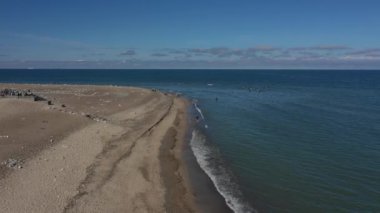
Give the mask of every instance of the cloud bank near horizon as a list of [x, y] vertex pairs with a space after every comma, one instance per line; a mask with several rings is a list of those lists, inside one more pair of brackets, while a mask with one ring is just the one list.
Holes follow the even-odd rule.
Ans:
[[165, 49], [160, 50], [139, 52], [138, 50], [132, 49], [114, 53], [93, 52], [74, 60], [57, 59], [51, 60], [8, 60], [10, 54], [0, 53], [0, 68], [89, 68], [93, 69], [98, 68], [130, 69], [157, 68], [183, 68], [187, 69], [192, 68], [198, 69], [202, 68], [253, 69], [335, 69], [380, 69], [380, 48], [362, 49], [356, 49], [345, 46], [322, 46], [282, 48], [266, 46], [259, 46], [250, 48], [229, 48], [225, 47], [203, 48]]
[[[174, 68], [178, 69], [182, 68], [186, 69], [193, 68], [197, 69], [206, 68], [247, 69], [366, 69], [380, 69], [380, 48], [371, 48], [363, 49], [342, 45], [324, 45], [289, 47], [281, 47], [265, 45], [242, 48], [219, 47], [203, 48], [165, 48], [149, 50], [136, 48], [125, 48], [97, 47], [77, 42], [69, 42], [45, 37], [37, 40], [42, 43], [47, 42], [57, 44], [53, 48], [47, 49], [40, 49], [40, 55], [36, 58], [33, 51], [16, 47], [16, 48], [6, 44], [0, 44], [0, 68], [80, 68], [103, 69], [107, 68], [126, 69]], [[50, 52], [55, 53], [53, 59], [48, 56]]]

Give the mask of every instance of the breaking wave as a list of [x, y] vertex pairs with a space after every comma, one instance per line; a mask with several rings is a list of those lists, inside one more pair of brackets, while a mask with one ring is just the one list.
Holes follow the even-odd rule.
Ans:
[[[218, 192], [222, 195], [225, 200], [226, 204], [236, 213], [240, 213], [257, 212], [248, 202], [244, 197], [240, 188], [233, 175], [224, 162], [217, 148], [211, 143], [207, 139], [205, 135], [200, 128], [195, 128], [192, 133], [192, 137], [190, 143], [191, 148], [198, 163], [202, 169], [209, 177], [212, 181]], [[202, 112], [198, 106], [194, 104], [195, 109], [196, 109], [202, 118], [204, 123], [205, 121]], [[207, 125], [204, 126], [207, 128]]]

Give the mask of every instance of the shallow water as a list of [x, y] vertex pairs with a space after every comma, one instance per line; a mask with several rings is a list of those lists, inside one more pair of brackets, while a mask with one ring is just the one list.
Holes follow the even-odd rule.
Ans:
[[225, 197], [231, 207], [238, 211], [253, 211], [251, 207], [264, 212], [380, 212], [380, 71], [303, 71], [281, 70], [276, 71], [220, 70], [139, 70], [133, 71], [109, 70], [0, 70], [0, 82], [98, 84], [131, 85], [157, 88], [184, 93], [188, 97], [197, 100], [197, 104], [204, 117], [192, 145], [198, 160]]

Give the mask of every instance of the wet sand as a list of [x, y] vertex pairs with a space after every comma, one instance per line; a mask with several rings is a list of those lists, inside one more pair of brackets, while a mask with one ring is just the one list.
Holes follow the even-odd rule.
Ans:
[[20, 167], [10, 168], [3, 164], [0, 165], [0, 208], [3, 212], [203, 212], [196, 203], [197, 194], [191, 187], [183, 155], [188, 127], [187, 100], [172, 95], [139, 88], [100, 86], [43, 85], [0, 84], [0, 88], [27, 89], [52, 101], [53, 105], [48, 105], [46, 101], [36, 102], [30, 98], [0, 97], [0, 163], [12, 159], [16, 159]]

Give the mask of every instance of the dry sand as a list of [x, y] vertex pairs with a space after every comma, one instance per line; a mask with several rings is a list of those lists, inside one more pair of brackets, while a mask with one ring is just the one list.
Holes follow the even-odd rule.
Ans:
[[197, 212], [193, 195], [186, 177], [186, 170], [181, 159], [182, 149], [187, 131], [186, 101], [173, 95], [136, 88], [96, 86], [0, 84], [0, 88], [29, 89], [53, 102], [53, 106], [43, 102], [35, 102], [29, 98], [0, 97], [0, 163], [10, 159], [17, 159], [21, 168], [9, 168], [5, 165], [0, 165], [0, 212], [151, 212]]

